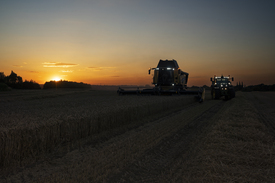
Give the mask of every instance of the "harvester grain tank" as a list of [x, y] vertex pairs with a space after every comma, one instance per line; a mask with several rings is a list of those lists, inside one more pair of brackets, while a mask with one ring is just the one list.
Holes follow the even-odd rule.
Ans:
[[193, 95], [197, 97], [201, 103], [204, 100], [205, 92], [204, 88], [200, 88], [200, 89], [196, 91], [187, 89], [187, 85], [189, 73], [185, 72], [180, 69], [176, 60], [160, 60], [156, 68], [150, 68], [148, 72], [150, 76], [152, 70], [154, 72], [152, 85], [153, 84], [154, 85], [153, 89], [133, 90], [125, 90], [119, 87], [118, 91], [117, 91], [119, 95], [133, 94], [142, 95], [146, 94], [155, 95], [171, 95], [175, 94], [182, 95]]
[[227, 99], [230, 99], [235, 97], [235, 91], [231, 81], [234, 81], [234, 78], [229, 76], [227, 77], [223, 76], [223, 75], [218, 77], [218, 76], [215, 75], [213, 79], [211, 76], [210, 80], [212, 81], [211, 89], [211, 93], [212, 99], [219, 99], [219, 98], [224, 96], [226, 100]]

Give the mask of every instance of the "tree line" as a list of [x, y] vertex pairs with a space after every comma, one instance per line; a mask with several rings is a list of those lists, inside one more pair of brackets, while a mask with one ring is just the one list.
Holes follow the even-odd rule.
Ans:
[[[7, 76], [5, 76], [3, 72], [0, 72], [0, 92], [1, 90], [3, 91], [10, 90], [10, 88], [17, 89], [41, 89], [41, 86], [36, 82], [32, 80], [28, 81], [28, 80], [23, 81], [22, 77], [17, 75], [15, 72], [11, 71], [11, 74]], [[43, 84], [43, 89], [60, 88], [89, 88], [92, 86], [91, 85], [80, 82], [80, 83], [69, 81], [61, 80], [59, 81], [53, 81], [45, 82], [44, 86]]]
[[17, 75], [15, 72], [11, 71], [11, 74], [7, 76], [4, 75], [4, 72], [0, 72], [0, 81], [2, 90], [3, 90], [8, 87], [16, 89], [41, 89], [40, 85], [34, 81], [32, 80], [28, 81], [28, 80], [23, 81], [22, 77]]
[[253, 85], [247, 86], [243, 88], [242, 87], [242, 91], [249, 91], [247, 92], [252, 91], [275, 91], [275, 84], [271, 85], [260, 84], [258, 85]]
[[82, 82], [79, 83], [70, 81], [61, 80], [59, 81], [50, 81], [45, 83], [43, 87], [43, 89], [61, 88], [90, 88], [91, 86], [90, 84], [86, 84]]

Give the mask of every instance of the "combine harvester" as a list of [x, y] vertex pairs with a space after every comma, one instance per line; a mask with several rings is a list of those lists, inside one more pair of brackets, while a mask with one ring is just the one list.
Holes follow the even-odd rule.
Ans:
[[132, 94], [137, 95], [175, 95], [173, 94], [182, 95], [193, 95], [200, 101], [198, 102], [203, 102], [205, 97], [205, 89], [200, 87], [198, 91], [187, 90], [187, 84], [189, 73], [184, 72], [180, 69], [176, 60], [160, 60], [156, 68], [150, 68], [148, 72], [150, 76], [151, 70], [154, 70], [153, 83], [151, 83], [155, 85], [153, 89], [147, 89], [139, 90], [139, 88], [136, 90], [125, 90], [119, 87], [118, 91], [116, 92], [120, 95], [128, 95]]

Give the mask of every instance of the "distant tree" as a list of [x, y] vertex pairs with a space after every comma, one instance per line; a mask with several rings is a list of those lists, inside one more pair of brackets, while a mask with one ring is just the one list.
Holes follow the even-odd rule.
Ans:
[[0, 83], [4, 83], [5, 81], [5, 79], [6, 75], [5, 77], [4, 72], [0, 72]]
[[22, 84], [23, 82], [22, 77], [18, 76], [17, 75], [15, 72], [11, 71], [11, 74], [5, 78], [5, 83], [9, 86], [13, 88], [18, 88], [16, 89], [22, 88]]
[[255, 85], [251, 85], [243, 88], [242, 91], [275, 91], [275, 84], [271, 85], [265, 85], [262, 83], [263, 84]]
[[243, 83], [242, 81], [242, 85], [240, 81], [236, 83], [238, 84], [234, 87], [236, 91], [241, 90], [243, 90]]
[[74, 82], [62, 80], [58, 81], [54, 81], [46, 82], [43, 87], [43, 89], [58, 88], [90, 88], [91, 86], [89, 84], [81, 83]]
[[0, 83], [5, 83], [8, 87], [12, 88], [21, 89], [41, 89], [40, 85], [34, 81], [33, 80], [27, 81], [26, 79], [24, 83], [22, 77], [17, 75], [15, 72], [11, 71], [11, 74], [9, 76], [5, 76], [3, 72], [0, 72]]
[[45, 89], [56, 88], [57, 86], [57, 85], [56, 81], [52, 81], [48, 82], [45, 82], [44, 87], [43, 85], [43, 89]]
[[8, 76], [7, 77], [8, 83], [15, 84], [17, 80], [17, 74], [15, 72], [11, 71], [11, 74]]
[[41, 89], [40, 85], [34, 81], [32, 80], [28, 81], [26, 79], [24, 83], [23, 81], [23, 89]]

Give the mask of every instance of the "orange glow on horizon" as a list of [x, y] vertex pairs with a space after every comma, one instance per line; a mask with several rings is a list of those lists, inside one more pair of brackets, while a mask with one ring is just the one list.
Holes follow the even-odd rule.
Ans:
[[59, 77], [55, 77], [52, 79], [50, 80], [56, 81], [60, 81], [62, 79]]

